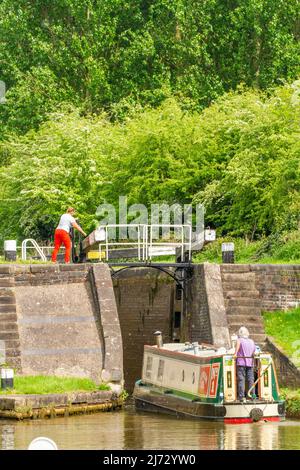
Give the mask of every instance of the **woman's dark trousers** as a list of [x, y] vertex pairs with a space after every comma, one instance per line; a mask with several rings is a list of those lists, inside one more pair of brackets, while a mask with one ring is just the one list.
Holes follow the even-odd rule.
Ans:
[[[245, 381], [247, 381], [248, 389], [247, 387], [248, 391], [252, 386], [254, 382], [254, 367], [237, 366], [238, 388], [238, 399], [240, 400], [244, 398], [245, 396]], [[254, 390], [251, 393], [253, 397], [254, 391]]]

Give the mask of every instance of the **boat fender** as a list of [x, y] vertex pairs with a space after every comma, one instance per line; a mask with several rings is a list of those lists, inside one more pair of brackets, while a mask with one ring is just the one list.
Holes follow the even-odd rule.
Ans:
[[258, 422], [263, 416], [263, 411], [259, 408], [253, 408], [250, 413], [250, 416], [254, 422]]

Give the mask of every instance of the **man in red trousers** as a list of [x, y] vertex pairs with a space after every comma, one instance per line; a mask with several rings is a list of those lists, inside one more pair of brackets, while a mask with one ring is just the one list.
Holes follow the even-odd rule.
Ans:
[[52, 254], [52, 262], [56, 262], [58, 252], [62, 244], [65, 246], [65, 263], [70, 263], [71, 243], [71, 239], [69, 234], [72, 227], [78, 230], [84, 237], [86, 234], [82, 229], [76, 222], [74, 217], [75, 209], [69, 206], [66, 213], [61, 216], [59, 224], [55, 231], [54, 239], [54, 243], [55, 247]]

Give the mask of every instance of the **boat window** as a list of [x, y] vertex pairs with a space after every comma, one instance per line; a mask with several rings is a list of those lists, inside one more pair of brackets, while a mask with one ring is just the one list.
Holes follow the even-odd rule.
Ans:
[[265, 372], [264, 377], [264, 386], [267, 387], [269, 386], [269, 376], [268, 372], [269, 371]]
[[159, 362], [157, 378], [158, 381], [162, 381], [164, 370], [164, 365], [165, 361], [161, 359], [160, 358]]
[[228, 388], [232, 388], [232, 376], [231, 371], [227, 371], [227, 386]]
[[148, 356], [147, 358], [146, 369], [146, 378], [151, 379], [151, 375], [153, 362], [153, 358], [152, 356]]

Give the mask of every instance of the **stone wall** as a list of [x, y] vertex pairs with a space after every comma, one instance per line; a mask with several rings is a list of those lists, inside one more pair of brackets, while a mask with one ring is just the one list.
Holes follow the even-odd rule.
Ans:
[[[288, 309], [300, 305], [300, 265], [294, 265], [216, 265], [206, 263], [193, 266], [193, 274], [187, 285], [187, 305], [182, 338], [186, 340], [212, 343], [216, 344], [228, 341], [227, 329], [230, 334], [237, 332], [240, 325], [247, 325], [257, 344], [264, 345], [265, 336], [261, 312]], [[217, 278], [219, 269], [221, 274], [221, 283]]]
[[0, 330], [1, 352], [1, 356], [0, 363], [8, 363], [13, 367], [20, 369], [21, 363], [20, 341], [17, 320], [15, 289], [15, 282], [13, 266], [7, 265], [0, 265]]
[[153, 344], [155, 339], [153, 334], [157, 329], [162, 331], [165, 342], [170, 342], [174, 309], [175, 282], [167, 275], [151, 269], [127, 270], [114, 279], [114, 289], [109, 266], [102, 264], [50, 265], [0, 265], [0, 342], [5, 344], [5, 361], [26, 375], [32, 374], [61, 375], [90, 377], [98, 381], [103, 380], [114, 384], [123, 383], [123, 351], [124, 360], [126, 388], [131, 391], [135, 381], [140, 377], [144, 344]]
[[164, 343], [171, 342], [172, 323], [175, 284], [171, 277], [152, 269], [136, 269], [125, 270], [114, 277], [114, 287], [116, 300], [118, 308], [123, 343], [124, 365], [125, 386], [128, 391], [132, 391], [135, 382], [141, 375], [143, 352], [144, 344], [152, 344], [156, 341], [153, 333], [158, 330], [162, 331]]
[[221, 265], [221, 269], [223, 272], [234, 273], [241, 276], [241, 281], [243, 274], [248, 276], [251, 272], [255, 279], [255, 288], [259, 293], [259, 298], [261, 302], [261, 309], [264, 311], [282, 310], [297, 307], [300, 303], [300, 265], [294, 265], [250, 264], [238, 265], [233, 264], [229, 265]]
[[300, 369], [295, 366], [284, 353], [279, 346], [275, 344], [274, 338], [267, 337], [267, 348], [272, 355], [274, 361], [278, 379], [279, 385], [283, 387], [300, 388]]
[[296, 387], [300, 387], [300, 372], [279, 347], [269, 338], [266, 339], [263, 322], [261, 318], [261, 312], [271, 312], [277, 310], [287, 310], [296, 307], [300, 304], [300, 265], [232, 265], [222, 265], [221, 268], [223, 279], [223, 288], [225, 297], [227, 316], [229, 320], [229, 327], [237, 331], [239, 325], [244, 325], [248, 327], [252, 338], [265, 349], [272, 353], [275, 363], [279, 381], [282, 386]]
[[209, 343], [218, 346], [229, 346], [230, 342], [222, 285], [220, 266], [215, 264], [203, 263], [205, 264], [193, 266], [193, 274], [187, 285], [187, 297], [186, 322], [188, 329], [188, 340], [193, 342], [195, 341]]
[[250, 272], [249, 268], [239, 265], [225, 264], [221, 266], [223, 292], [230, 335], [238, 333], [239, 328], [243, 325], [247, 327], [250, 333], [251, 337], [259, 346], [263, 348], [266, 338], [262, 316], [262, 303], [258, 289], [256, 287], [256, 276], [254, 272]]
[[[57, 375], [89, 377], [98, 382], [102, 380], [121, 383], [123, 375], [122, 352], [122, 343], [109, 266], [102, 264], [97, 266], [84, 264], [78, 265], [0, 265], [0, 275], [5, 276], [2, 282], [4, 291], [0, 293], [0, 299], [6, 302], [1, 305], [7, 309], [0, 312], [0, 338], [5, 344], [5, 359], [8, 364], [15, 367], [25, 375]], [[7, 335], [9, 331], [13, 331], [13, 337]]]
[[107, 264], [94, 264], [90, 270], [91, 278], [91, 284], [97, 311], [99, 312], [100, 323], [102, 335], [103, 356], [103, 367], [101, 377], [103, 381], [111, 383], [111, 388], [116, 383], [123, 383], [123, 348], [120, 323], [113, 287], [110, 270]]
[[35, 266], [16, 267], [15, 274], [15, 291], [20, 342], [22, 372], [27, 375], [62, 375], [84, 377], [90, 377], [97, 381], [101, 379], [103, 347], [103, 342], [99, 325], [99, 315], [96, 310], [88, 276], [88, 269], [85, 265], [75, 266], [71, 265]]
[[265, 311], [282, 310], [300, 306], [300, 265], [250, 265], [249, 267], [250, 271], [255, 273], [256, 281], [256, 287], [259, 292], [262, 303], [262, 310]]
[[186, 337], [189, 337], [191, 342], [197, 341], [212, 344], [213, 340], [211, 332], [211, 327], [208, 306], [208, 301], [206, 293], [205, 280], [204, 265], [193, 266], [192, 276], [187, 285], [186, 302], [186, 318], [187, 332]]

